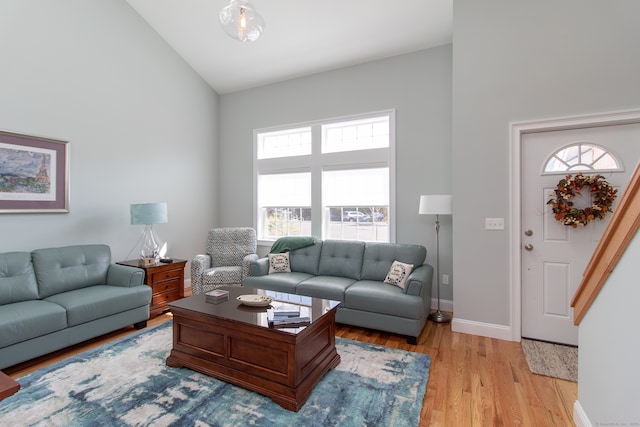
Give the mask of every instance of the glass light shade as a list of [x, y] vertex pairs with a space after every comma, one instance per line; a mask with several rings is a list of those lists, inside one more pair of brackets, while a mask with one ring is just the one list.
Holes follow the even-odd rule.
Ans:
[[446, 214], [452, 214], [452, 195], [422, 195], [420, 199], [419, 214], [437, 215]]
[[232, 38], [242, 41], [254, 41], [259, 38], [265, 26], [263, 18], [255, 10], [254, 6], [250, 3], [239, 0], [231, 0], [230, 4], [220, 10], [219, 19], [225, 32]]

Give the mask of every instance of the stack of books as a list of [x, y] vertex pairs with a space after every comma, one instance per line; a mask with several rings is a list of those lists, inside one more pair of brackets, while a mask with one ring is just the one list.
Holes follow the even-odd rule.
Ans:
[[273, 318], [269, 320], [269, 328], [294, 328], [306, 326], [310, 325], [310, 317], [300, 317], [300, 310], [296, 311], [274, 311]]
[[205, 299], [207, 303], [218, 303], [226, 301], [229, 299], [229, 295], [228, 291], [216, 289], [217, 290], [210, 291], [205, 294]]

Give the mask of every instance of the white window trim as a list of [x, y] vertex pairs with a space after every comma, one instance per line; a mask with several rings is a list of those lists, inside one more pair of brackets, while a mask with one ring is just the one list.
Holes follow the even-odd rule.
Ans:
[[[324, 236], [323, 225], [326, 219], [322, 199], [321, 182], [317, 177], [321, 176], [323, 168], [328, 169], [371, 166], [382, 164], [375, 155], [369, 156], [367, 152], [356, 151], [352, 152], [327, 153], [320, 155], [321, 144], [312, 144], [312, 155], [263, 159], [257, 159], [258, 149], [257, 142], [258, 134], [307, 127], [312, 127], [312, 141], [320, 141], [322, 125], [362, 119], [385, 115], [389, 116], [389, 148], [368, 150], [370, 154], [378, 150], [387, 151], [389, 172], [389, 207], [388, 211], [389, 225], [389, 239], [391, 243], [396, 242], [396, 109], [378, 111], [299, 123], [254, 129], [253, 137], [253, 225], [258, 231], [258, 205], [257, 180], [259, 172], [278, 173], [300, 172], [311, 170], [312, 176], [312, 218], [321, 218], [321, 221], [312, 221], [312, 235], [317, 236]], [[258, 239], [258, 246], [269, 246], [274, 242], [270, 240]]]

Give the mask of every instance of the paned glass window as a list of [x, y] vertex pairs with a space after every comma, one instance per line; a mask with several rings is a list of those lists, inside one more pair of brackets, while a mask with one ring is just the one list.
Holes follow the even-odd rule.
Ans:
[[264, 133], [258, 134], [257, 147], [257, 155], [258, 159], [262, 159], [284, 157], [306, 155], [311, 154], [311, 128], [305, 127], [306, 128], [292, 129]]
[[256, 218], [259, 241], [273, 241], [282, 236], [314, 236], [324, 239], [341, 239], [390, 242], [394, 240], [393, 229], [393, 190], [395, 135], [395, 111], [387, 111], [378, 113], [310, 123], [296, 126], [254, 131], [256, 154], [254, 161]]
[[552, 154], [545, 164], [544, 174], [549, 174], [571, 172], [586, 172], [593, 171], [604, 172], [623, 171], [622, 163], [618, 160], [616, 156], [605, 148], [595, 144], [585, 143], [578, 143], [566, 146]]

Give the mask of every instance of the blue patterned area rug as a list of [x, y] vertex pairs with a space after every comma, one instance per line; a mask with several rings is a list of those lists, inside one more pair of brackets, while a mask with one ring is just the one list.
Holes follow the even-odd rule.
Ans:
[[61, 362], [18, 379], [22, 388], [18, 393], [0, 402], [0, 426], [241, 426], [417, 426], [427, 383], [430, 365], [430, 356], [338, 338], [336, 343], [342, 362], [324, 376], [300, 411], [296, 413], [285, 410], [264, 396], [184, 368], [170, 368], [164, 365], [172, 344], [172, 322], [165, 322]]

